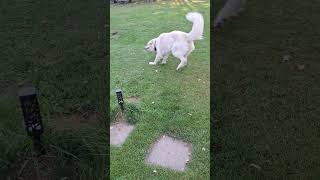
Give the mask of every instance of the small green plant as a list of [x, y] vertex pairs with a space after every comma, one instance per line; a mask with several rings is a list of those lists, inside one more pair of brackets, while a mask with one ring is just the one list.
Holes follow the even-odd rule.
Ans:
[[139, 121], [139, 117], [141, 114], [141, 113], [137, 105], [131, 103], [127, 103], [126, 106], [126, 112], [125, 110], [126, 117], [128, 122], [134, 124], [138, 122]]

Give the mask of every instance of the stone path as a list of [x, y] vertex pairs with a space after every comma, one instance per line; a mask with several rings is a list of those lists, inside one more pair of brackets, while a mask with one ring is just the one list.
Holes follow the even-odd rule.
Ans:
[[[166, 135], [162, 135], [152, 146], [149, 152], [150, 152], [146, 157], [146, 164], [153, 165], [167, 168], [178, 171], [185, 171], [186, 167], [189, 162], [191, 158], [191, 144], [176, 139]], [[129, 124], [125, 122], [122, 114], [117, 117], [117, 122], [110, 127], [110, 144], [114, 146], [119, 147], [124, 144], [126, 140], [134, 129], [134, 126]], [[139, 103], [140, 97], [136, 96], [132, 96], [128, 98], [128, 102], [135, 103]]]

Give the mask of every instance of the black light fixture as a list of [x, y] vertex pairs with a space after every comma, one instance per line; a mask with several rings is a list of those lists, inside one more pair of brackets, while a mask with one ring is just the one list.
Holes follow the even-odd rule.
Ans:
[[116, 91], [116, 95], [117, 97], [118, 103], [120, 106], [121, 110], [124, 110], [124, 104], [123, 95], [123, 91], [121, 89], [117, 89]]
[[43, 126], [40, 111], [38, 102], [36, 89], [32, 87], [27, 87], [20, 89], [18, 93], [23, 113], [26, 130], [28, 135], [32, 137], [33, 138], [34, 148], [38, 156], [45, 154], [45, 150], [41, 142], [41, 134], [43, 134]]

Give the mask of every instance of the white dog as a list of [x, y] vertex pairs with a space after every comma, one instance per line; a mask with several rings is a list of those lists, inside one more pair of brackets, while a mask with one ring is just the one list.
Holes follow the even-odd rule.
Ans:
[[159, 36], [149, 41], [145, 47], [146, 51], [155, 52], [156, 54], [155, 60], [153, 62], [149, 62], [150, 65], [156, 65], [162, 58], [162, 64], [165, 64], [170, 53], [170, 52], [182, 62], [177, 66], [176, 70], [178, 70], [187, 64], [187, 58], [190, 53], [195, 49], [193, 41], [197, 40], [201, 40], [203, 35], [204, 23], [203, 16], [199, 13], [195, 12], [191, 12], [186, 15], [186, 19], [194, 23], [191, 32], [187, 33], [180, 31], [174, 31], [167, 33], [163, 33]]

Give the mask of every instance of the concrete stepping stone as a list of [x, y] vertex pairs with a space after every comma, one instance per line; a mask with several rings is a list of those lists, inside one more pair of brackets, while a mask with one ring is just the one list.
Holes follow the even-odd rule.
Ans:
[[186, 143], [184, 142], [165, 135], [163, 135], [153, 146], [146, 160], [148, 164], [156, 165], [172, 169], [178, 171], [184, 171], [186, 168], [187, 163], [190, 161], [191, 155], [191, 144]]
[[140, 103], [140, 97], [138, 96], [131, 96], [127, 98], [128, 102], [136, 104]]
[[118, 122], [116, 123], [110, 127], [110, 144], [116, 146], [120, 147], [125, 141], [134, 128], [134, 126], [129, 124], [125, 122]]

